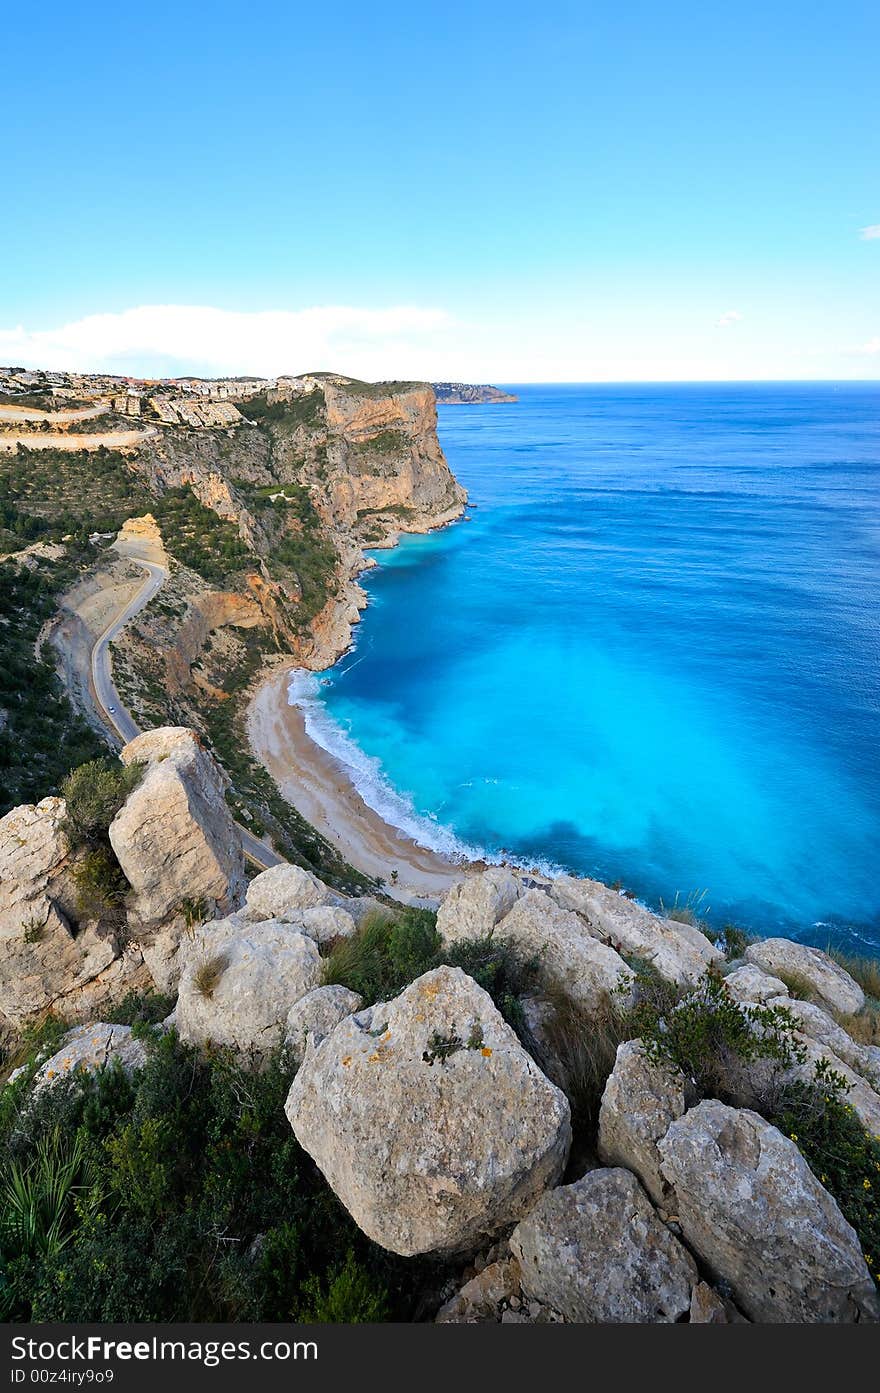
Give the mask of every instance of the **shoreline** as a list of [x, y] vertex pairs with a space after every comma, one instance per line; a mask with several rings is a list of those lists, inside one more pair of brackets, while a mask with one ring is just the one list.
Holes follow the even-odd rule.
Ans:
[[289, 663], [277, 664], [259, 680], [247, 707], [246, 731], [253, 752], [274, 779], [282, 794], [357, 870], [382, 880], [384, 893], [405, 903], [435, 902], [468, 871], [468, 862], [457, 862], [418, 843], [384, 819], [366, 803], [354, 785], [348, 767], [309, 737], [302, 709], [288, 702], [288, 684], [297, 664], [293, 658]]

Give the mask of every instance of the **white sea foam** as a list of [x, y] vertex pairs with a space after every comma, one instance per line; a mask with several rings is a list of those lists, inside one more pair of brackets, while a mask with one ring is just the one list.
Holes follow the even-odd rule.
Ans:
[[437, 820], [416, 810], [410, 798], [399, 793], [390, 785], [379, 760], [367, 755], [331, 716], [320, 697], [320, 679], [316, 673], [297, 668], [291, 672], [288, 687], [288, 702], [302, 710], [307, 735], [317, 745], [343, 764], [352, 783], [366, 804], [386, 822], [426, 849], [437, 852], [455, 861], [485, 860], [498, 862], [501, 858], [481, 848], [468, 845]]

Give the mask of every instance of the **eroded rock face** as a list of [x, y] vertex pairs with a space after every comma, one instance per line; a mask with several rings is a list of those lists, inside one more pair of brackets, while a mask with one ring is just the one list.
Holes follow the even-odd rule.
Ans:
[[520, 1268], [515, 1259], [507, 1258], [490, 1264], [464, 1284], [460, 1291], [442, 1307], [436, 1316], [435, 1323], [464, 1324], [499, 1323], [503, 1309], [510, 1307], [511, 1299], [520, 1307]]
[[652, 1063], [645, 1054], [641, 1041], [633, 1039], [618, 1046], [614, 1068], [606, 1083], [600, 1107], [598, 1149], [600, 1158], [608, 1166], [625, 1166], [637, 1175], [656, 1204], [666, 1204], [669, 1187], [661, 1172], [658, 1143], [666, 1134], [671, 1124], [685, 1113], [685, 1079], [677, 1070]]
[[516, 902], [511, 910], [497, 925], [494, 935], [510, 943], [526, 959], [536, 959], [539, 974], [545, 983], [563, 990], [576, 1003], [587, 1011], [596, 1010], [610, 994], [623, 1006], [630, 1000], [633, 973], [616, 951], [591, 935], [578, 915], [562, 908], [540, 889], [528, 889]]
[[507, 867], [491, 867], [485, 871], [468, 877], [449, 890], [438, 912], [437, 928], [445, 944], [450, 945], [458, 942], [476, 940], [491, 935], [499, 921], [512, 909], [521, 892], [520, 882]]
[[715, 1276], [728, 1284], [740, 1309], [755, 1322], [848, 1322], [879, 1318], [880, 1305], [856, 1235], [834, 1201], [810, 1170], [794, 1143], [754, 1112], [734, 1109], [714, 1100], [706, 1100], [674, 1122], [658, 1144], [662, 1174], [675, 1193], [675, 1211], [686, 1241]]
[[763, 971], [752, 964], [745, 964], [726, 975], [724, 979], [726, 986], [735, 999], [746, 1004], [765, 1005], [772, 1001], [780, 1005], [788, 1005], [788, 989], [781, 980]]
[[144, 925], [155, 924], [179, 912], [183, 903], [200, 901], [226, 911], [240, 901], [245, 885], [241, 840], [225, 802], [223, 776], [211, 755], [192, 731], [179, 727], [164, 727], [141, 734], [124, 748], [120, 756], [125, 764], [145, 763], [145, 774], [111, 824], [108, 837], [133, 891], [129, 915]]
[[309, 1039], [315, 1047], [346, 1017], [359, 1011], [364, 1003], [361, 996], [340, 985], [319, 986], [308, 992], [291, 1007], [286, 1020], [285, 1043], [288, 1055], [292, 1063], [299, 1067], [305, 1055]]
[[592, 932], [622, 952], [645, 959], [666, 979], [680, 985], [695, 985], [702, 979], [709, 965], [720, 963], [724, 955], [695, 927], [661, 918], [598, 881], [562, 875], [551, 882], [548, 892], [561, 906], [582, 916]]
[[182, 1040], [199, 1045], [214, 1044], [227, 1046], [260, 1057], [282, 1044], [290, 1007], [320, 983], [320, 958], [315, 941], [291, 927], [276, 922], [250, 925], [227, 920], [203, 927], [187, 947], [185, 965], [182, 972], [175, 1021]]
[[62, 828], [66, 812], [64, 799], [48, 798], [35, 805], [20, 805], [0, 820], [0, 1012], [18, 1028], [40, 1013], [54, 1007], [72, 1021], [97, 1012], [104, 1002], [150, 981], [138, 949], [122, 950], [115, 937], [89, 924], [77, 926], [77, 894], [67, 840]]
[[285, 1110], [296, 1136], [363, 1231], [383, 1247], [400, 1254], [472, 1251], [522, 1216], [562, 1173], [571, 1140], [569, 1102], [545, 1077], [497, 1011], [488, 994], [458, 968], [441, 967], [415, 980], [397, 999], [343, 1020], [317, 1048], [310, 1046], [290, 1091]]
[[112, 1061], [117, 1060], [128, 1073], [143, 1067], [147, 1059], [146, 1047], [134, 1038], [130, 1027], [99, 1022], [80, 1025], [66, 1035], [60, 1049], [46, 1061], [36, 1073], [33, 1087], [35, 1092], [63, 1081], [79, 1071], [93, 1072], [103, 1068]]
[[745, 950], [746, 959], [769, 974], [779, 973], [800, 978], [807, 982], [822, 1004], [843, 1014], [854, 1014], [863, 1008], [865, 999], [862, 989], [846, 971], [821, 950], [783, 938], [771, 938], [751, 944]]
[[301, 930], [320, 944], [328, 944], [337, 939], [352, 936], [356, 931], [356, 925], [352, 916], [340, 907], [329, 905], [319, 905], [305, 909], [293, 920]]
[[520, 1264], [524, 1291], [556, 1309], [570, 1322], [656, 1323], [678, 1321], [690, 1308], [692, 1290], [698, 1279], [697, 1269], [688, 1251], [658, 1219], [642, 1187], [630, 1172], [619, 1167], [592, 1171], [574, 1184], [546, 1192], [525, 1220], [516, 1227], [509, 1243]]
[[274, 920], [287, 921], [300, 918], [303, 912], [312, 908], [329, 904], [333, 897], [331, 891], [306, 870], [294, 864], [283, 864], [271, 868], [258, 875], [248, 884], [243, 914], [248, 920]]

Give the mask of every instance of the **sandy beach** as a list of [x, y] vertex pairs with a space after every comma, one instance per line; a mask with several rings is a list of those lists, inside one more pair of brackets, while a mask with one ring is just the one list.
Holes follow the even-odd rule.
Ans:
[[[345, 766], [308, 737], [301, 709], [288, 704], [289, 669], [286, 665], [273, 671], [257, 689], [248, 711], [247, 730], [254, 753], [271, 774], [286, 799], [337, 848], [351, 865], [368, 875], [384, 879], [387, 893], [404, 902], [435, 902], [451, 884], [462, 877], [465, 868], [419, 845], [389, 824], [366, 804], [352, 783]], [[391, 879], [394, 870], [398, 873], [395, 884]]]

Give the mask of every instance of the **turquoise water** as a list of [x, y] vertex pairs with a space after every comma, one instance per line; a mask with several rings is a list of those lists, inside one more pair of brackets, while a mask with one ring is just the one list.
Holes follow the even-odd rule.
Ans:
[[365, 579], [372, 600], [351, 651], [323, 681], [295, 680], [313, 735], [348, 760], [367, 801], [424, 841], [449, 849], [461, 845], [622, 881], [652, 905], [704, 891], [700, 910], [766, 934], [783, 930], [813, 941], [880, 948], [880, 384], [521, 387], [519, 405], [440, 408], [440, 436], [451, 466], [471, 494], [472, 520], [376, 555], [381, 565]]

